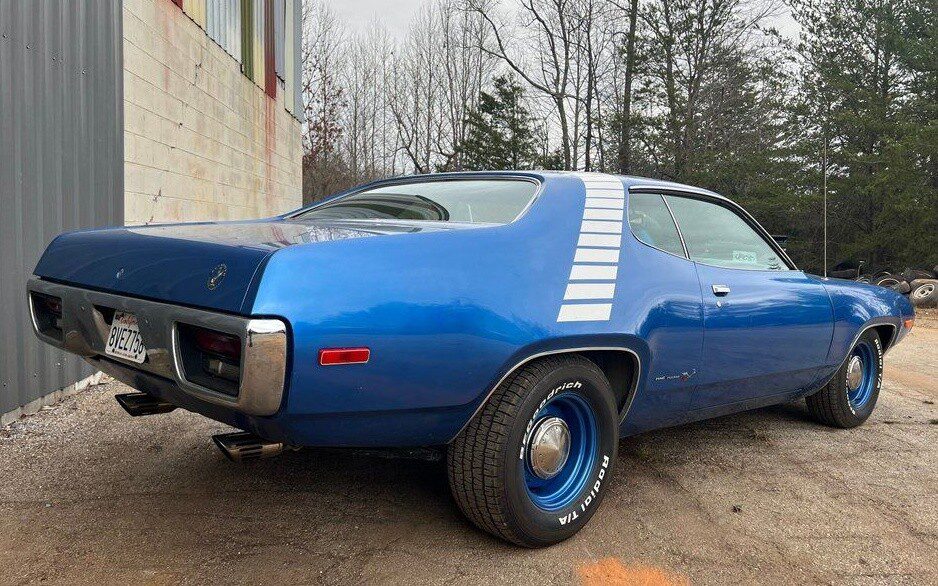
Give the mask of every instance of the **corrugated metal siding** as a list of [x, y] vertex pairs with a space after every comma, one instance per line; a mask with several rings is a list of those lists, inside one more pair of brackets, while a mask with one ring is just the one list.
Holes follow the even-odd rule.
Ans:
[[259, 87], [264, 87], [265, 83], [266, 69], [264, 49], [265, 45], [264, 41], [265, 35], [265, 0], [253, 0], [253, 33], [252, 37], [253, 57], [252, 79]]
[[241, 0], [207, 0], [207, 34], [214, 40], [229, 54], [241, 63], [242, 46], [241, 37]]
[[274, 40], [275, 70], [277, 77], [284, 81], [285, 77], [285, 36], [284, 32], [285, 18], [285, 0], [273, 0], [273, 6], [274, 24], [273, 28]]
[[[285, 0], [284, 7], [284, 25], [283, 29], [284, 33], [283, 47], [284, 61], [283, 71], [284, 87], [284, 99], [286, 110], [292, 114], [295, 110], [294, 97], [294, 86], [295, 82], [294, 73], [294, 28], [293, 24], [294, 12], [294, 0]], [[297, 54], [296, 59], [300, 58]]]
[[204, 30], [207, 30], [206, 21], [206, 0], [183, 0], [183, 9], [186, 14]]
[[242, 72], [249, 78], [253, 79], [253, 5], [252, 0], [240, 0], [241, 10], [241, 25], [240, 34], [241, 38], [242, 66]]
[[27, 2], [0, 0], [0, 276], [0, 414], [6, 413], [91, 374], [93, 370], [78, 359], [39, 342], [30, 329], [24, 286], [44, 248], [58, 234], [67, 230], [123, 224], [123, 123], [121, 3], [108, 0], [90, 0], [64, 3], [54, 0], [34, 0]]
[[275, 44], [274, 25], [275, 17], [273, 0], [264, 0], [264, 13], [265, 17], [264, 38], [264, 50], [265, 68], [264, 87], [267, 94], [272, 98], [276, 98], [277, 75], [275, 69]]
[[[303, 105], [302, 88], [302, 43], [303, 39], [302, 32], [302, 0], [293, 0], [293, 18], [292, 22], [294, 31], [292, 52], [295, 58], [293, 62], [293, 77], [294, 81], [293, 92], [294, 107], [293, 111], [294, 115], [300, 122], [304, 122], [305, 114]], [[286, 99], [291, 99], [288, 93]]]

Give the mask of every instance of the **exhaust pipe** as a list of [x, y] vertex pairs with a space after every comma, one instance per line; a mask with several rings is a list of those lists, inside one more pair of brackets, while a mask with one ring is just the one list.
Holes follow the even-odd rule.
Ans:
[[236, 462], [274, 457], [281, 454], [284, 450], [284, 443], [268, 441], [248, 432], [236, 432], [216, 435], [211, 437], [216, 445], [227, 458]]
[[130, 415], [134, 417], [153, 415], [171, 412], [176, 409], [175, 405], [158, 399], [146, 393], [128, 393], [124, 394], [116, 394], [115, 398], [121, 407]]

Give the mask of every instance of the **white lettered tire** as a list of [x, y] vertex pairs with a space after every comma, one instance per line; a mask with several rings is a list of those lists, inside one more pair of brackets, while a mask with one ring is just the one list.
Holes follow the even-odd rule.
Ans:
[[[527, 547], [547, 546], [571, 537], [586, 524], [598, 508], [611, 480], [616, 463], [618, 439], [618, 419], [615, 399], [607, 379], [593, 362], [580, 355], [561, 355], [534, 360], [510, 375], [496, 390], [481, 410], [448, 449], [447, 460], [449, 481], [454, 497], [463, 513], [478, 527], [500, 538]], [[564, 437], [568, 446], [564, 458]]]

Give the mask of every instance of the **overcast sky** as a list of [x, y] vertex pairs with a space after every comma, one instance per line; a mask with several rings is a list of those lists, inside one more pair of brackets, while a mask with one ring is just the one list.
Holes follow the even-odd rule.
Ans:
[[376, 19], [382, 23], [393, 36], [400, 37], [404, 35], [411, 20], [419, 8], [427, 0], [327, 0], [342, 19], [353, 29], [364, 29]]
[[[326, 0], [334, 9], [341, 19], [349, 25], [352, 30], [367, 28], [375, 20], [379, 20], [387, 29], [390, 34], [399, 38], [405, 34], [409, 24], [417, 11], [427, 0]], [[781, 14], [772, 20], [772, 24], [784, 34], [792, 36], [799, 29], [786, 10]], [[503, 2], [506, 6], [510, 2]]]

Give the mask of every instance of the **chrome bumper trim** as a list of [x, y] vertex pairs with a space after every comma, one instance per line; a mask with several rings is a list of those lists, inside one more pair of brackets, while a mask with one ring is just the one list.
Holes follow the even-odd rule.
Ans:
[[[242, 317], [151, 301], [64, 285], [33, 278], [28, 281], [26, 290], [62, 298], [62, 341], [44, 334], [38, 329], [32, 295], [28, 295], [30, 313], [34, 331], [41, 340], [72, 353], [88, 358], [102, 357], [173, 381], [186, 393], [209, 403], [224, 406], [249, 415], [266, 416], [275, 414], [280, 409], [286, 380], [287, 338], [286, 324], [280, 320]], [[239, 336], [242, 341], [242, 359], [241, 378], [238, 396], [230, 396], [191, 382], [185, 378], [179, 354], [177, 327], [179, 323], [204, 327]], [[109, 329], [104, 316], [98, 307], [130, 312], [137, 316], [141, 335], [147, 348], [147, 359], [142, 365], [105, 355], [104, 349]]]

